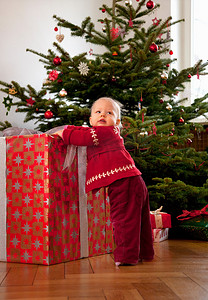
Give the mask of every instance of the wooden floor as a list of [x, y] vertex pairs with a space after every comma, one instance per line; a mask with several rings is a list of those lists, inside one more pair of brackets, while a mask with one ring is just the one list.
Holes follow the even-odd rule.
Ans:
[[128, 299], [132, 300], [143, 299], [149, 300], [158, 299], [170, 300], [174, 299], [199, 300], [208, 300], [208, 242], [202, 241], [168, 240], [155, 244], [155, 259], [151, 262], [142, 262], [135, 266], [131, 266], [115, 267], [113, 259], [110, 254], [49, 266], [43, 266], [0, 262], [0, 299], [16, 299], [69, 300], [124, 300]]

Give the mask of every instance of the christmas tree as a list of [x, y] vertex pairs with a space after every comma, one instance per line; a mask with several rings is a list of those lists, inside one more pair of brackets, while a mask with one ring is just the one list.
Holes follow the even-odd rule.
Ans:
[[[181, 213], [182, 209], [199, 209], [207, 202], [208, 196], [207, 183], [208, 165], [206, 152], [197, 152], [191, 147], [192, 131], [198, 129], [201, 125], [189, 123], [191, 119], [204, 114], [208, 109], [208, 104], [204, 101], [208, 95], [194, 101], [191, 106], [183, 106], [185, 99], [177, 100], [177, 94], [185, 90], [185, 83], [190, 81], [192, 76], [198, 76], [205, 75], [206, 63], [199, 61], [192, 67], [177, 72], [173, 65], [170, 31], [171, 26], [184, 20], [173, 22], [171, 16], [164, 20], [154, 18], [150, 26], [145, 25], [144, 16], [152, 17], [152, 13], [160, 7], [151, 0], [130, 1], [112, 0], [112, 7], [103, 4], [99, 13], [101, 17], [98, 21], [102, 23], [102, 31], [98, 31], [95, 25], [88, 16], [80, 26], [71, 23], [55, 15], [53, 17], [57, 24], [56, 31], [59, 27], [69, 29], [72, 36], [83, 38], [91, 45], [98, 45], [103, 46], [103, 54], [95, 54], [92, 47], [90, 51], [90, 60], [85, 52], [73, 57], [60, 45], [64, 34], [57, 34], [57, 41], [53, 45], [55, 50], [48, 49], [48, 54], [43, 54], [31, 49], [26, 49], [39, 56], [46, 69], [47, 77], [41, 90], [37, 91], [30, 85], [23, 87], [16, 82], [7, 83], [0, 80], [1, 90], [7, 94], [3, 102], [9, 111], [12, 105], [17, 107], [16, 111], [26, 114], [25, 121], [35, 120], [39, 130], [44, 131], [65, 124], [81, 125], [88, 122], [91, 104], [98, 98], [104, 96], [109, 96], [118, 100], [122, 103], [123, 125], [122, 133], [127, 147], [142, 173], [150, 192], [151, 210], [163, 205], [165, 210], [171, 213], [174, 217]], [[50, 93], [50, 98], [46, 99], [46, 92]], [[14, 103], [11, 95], [18, 100]], [[6, 125], [1, 123], [3, 129]]]

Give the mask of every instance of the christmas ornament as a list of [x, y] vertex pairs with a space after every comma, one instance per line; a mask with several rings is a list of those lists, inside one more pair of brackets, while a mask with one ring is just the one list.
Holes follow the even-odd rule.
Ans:
[[14, 88], [10, 88], [12, 89], [9, 89], [9, 94], [13, 95], [17, 93], [17, 92]]
[[105, 13], [106, 10], [104, 9], [106, 8], [102, 8], [102, 13]]
[[114, 28], [114, 26], [111, 30], [111, 38], [113, 42], [119, 35], [119, 28]]
[[62, 83], [64, 81], [62, 79], [58, 79], [57, 81], [58, 83]]
[[116, 80], [115, 76], [112, 76], [112, 82], [115, 82]]
[[187, 144], [189, 145], [193, 142], [192, 141], [189, 137], [187, 140]]
[[52, 112], [49, 110], [47, 110], [44, 115], [45, 118], [48, 119], [52, 118], [53, 116], [53, 112]]
[[170, 55], [173, 55], [173, 51], [171, 49], [169, 52]]
[[158, 51], [158, 46], [154, 43], [152, 43], [149, 47], [150, 52], [154, 53]]
[[184, 123], [184, 119], [181, 117], [180, 116], [179, 123]]
[[4, 105], [6, 109], [7, 107], [7, 111], [6, 115], [8, 115], [8, 111], [10, 111], [12, 105], [12, 101], [13, 99], [9, 97], [9, 95], [6, 97], [4, 97], [4, 101], [2, 102]]
[[146, 4], [146, 6], [149, 10], [150, 9], [154, 8], [155, 4], [153, 1], [149, 0]]
[[26, 99], [27, 105], [28, 106], [33, 106], [33, 105], [35, 102], [36, 101], [31, 98], [33, 97], [28, 98], [30, 99]]
[[115, 50], [112, 54], [113, 56], [117, 56], [118, 54]]
[[133, 22], [131, 18], [129, 21], [129, 27], [133, 28], [131, 27], [133, 27]]
[[62, 89], [59, 93], [59, 94], [61, 97], [65, 97], [67, 95], [67, 91], [63, 88]]
[[171, 64], [166, 64], [166, 67], [169, 67], [170, 65]]
[[164, 103], [164, 101], [165, 100], [161, 99], [160, 98], [159, 103], [163, 104], [161, 103]]
[[54, 31], [58, 31], [58, 27], [56, 27], [55, 26]]
[[192, 77], [190, 73], [188, 74], [188, 78], [191, 78]]
[[162, 75], [161, 73], [161, 77], [163, 80], [167, 80], [168, 76], [168, 74], [167, 73], [163, 73]]
[[174, 142], [173, 144], [174, 146], [178, 146], [178, 142]]
[[49, 73], [49, 76], [48, 76], [51, 81], [55, 81], [58, 77], [59, 73], [57, 72], [59, 71], [53, 70]]
[[79, 66], [78, 67], [80, 74], [86, 76], [88, 74], [89, 70], [88, 65], [87, 67], [87, 63], [80, 62]]
[[155, 123], [154, 124], [152, 128], [154, 136], [155, 135], [157, 135], [156, 131], [157, 133], [157, 129]]
[[61, 43], [62, 42], [64, 38], [64, 34], [57, 34], [56, 37], [57, 41]]
[[61, 58], [60, 59], [57, 55], [53, 60], [54, 65], [56, 66], [60, 65], [62, 61]]
[[106, 27], [104, 25], [102, 28], [103, 33], [104, 32], [106, 32]]
[[174, 134], [172, 131], [169, 135], [169, 136], [173, 136]]
[[89, 55], [93, 55], [93, 50], [94, 49], [90, 48], [89, 53]]
[[168, 103], [167, 102], [166, 109], [170, 111], [172, 110], [172, 105], [171, 105]]
[[159, 18], [158, 20], [156, 16], [153, 20], [152, 18], [153, 24], [153, 25], [158, 26], [160, 22]]

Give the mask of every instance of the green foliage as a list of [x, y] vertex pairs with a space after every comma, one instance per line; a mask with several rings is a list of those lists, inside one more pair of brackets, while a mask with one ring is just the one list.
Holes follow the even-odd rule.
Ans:
[[163, 207], [163, 211], [167, 212], [171, 212], [172, 216], [173, 225], [176, 224], [176, 217], [182, 213], [182, 210], [198, 210], [205, 206], [208, 202], [208, 180], [204, 183], [202, 187], [198, 187], [187, 184], [180, 180], [174, 181], [170, 178], [163, 178], [165, 179], [157, 178], [152, 179], [157, 183], [148, 187], [151, 201], [150, 204], [153, 210], [158, 208], [158, 205]]

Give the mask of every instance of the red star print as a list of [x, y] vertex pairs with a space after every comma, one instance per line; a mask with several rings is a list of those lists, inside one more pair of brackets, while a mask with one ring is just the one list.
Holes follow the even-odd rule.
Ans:
[[153, 24], [153, 25], [158, 26], [160, 22], [161, 21], [157, 19], [157, 18], [156, 16], [153, 20], [152, 18]]

